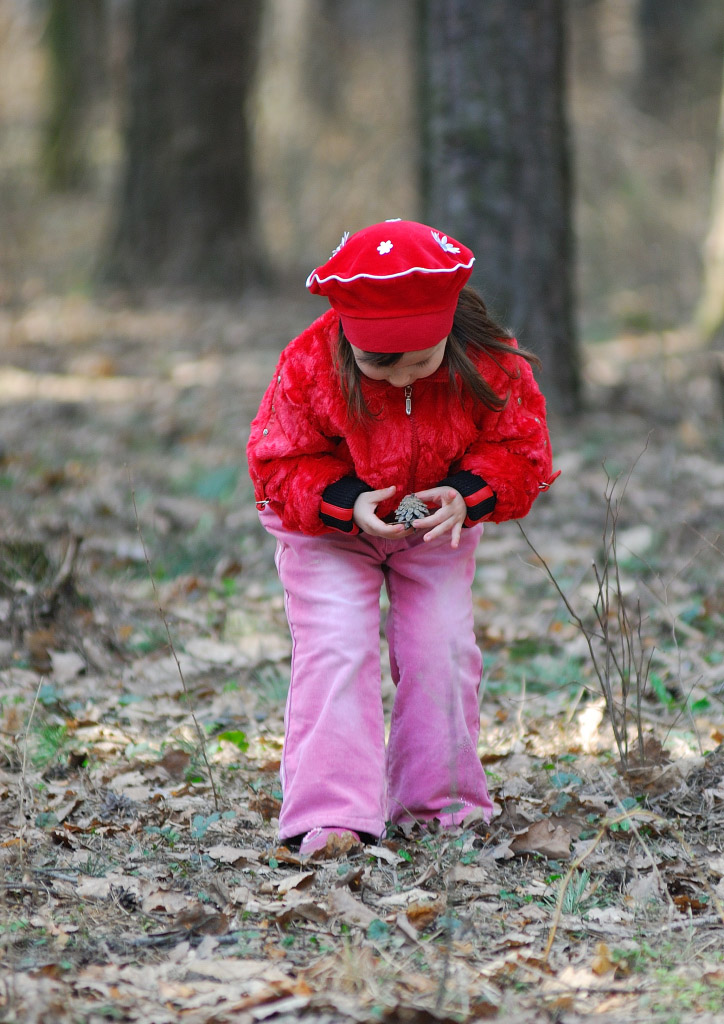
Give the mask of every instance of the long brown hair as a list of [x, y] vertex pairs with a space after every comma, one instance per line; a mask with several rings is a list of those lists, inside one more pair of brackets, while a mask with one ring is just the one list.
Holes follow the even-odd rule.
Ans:
[[[495, 363], [512, 380], [520, 375], [503, 366], [494, 353], [519, 356], [537, 368], [542, 365], [536, 355], [511, 344], [512, 334], [489, 317], [484, 301], [472, 287], [464, 287], [460, 293], [451, 331], [447, 343], [444, 357], [448, 367], [451, 391], [462, 400], [463, 390], [492, 410], [501, 411], [507, 403], [509, 395], [498, 395], [481, 374], [468, 354], [468, 349], [486, 352]], [[357, 364], [351, 347], [340, 324], [336, 360], [342, 391], [351, 417], [361, 422], [373, 416], [363, 396], [361, 385], [361, 372]], [[378, 353], [364, 352], [365, 359], [371, 366], [384, 367], [396, 365], [403, 353]]]

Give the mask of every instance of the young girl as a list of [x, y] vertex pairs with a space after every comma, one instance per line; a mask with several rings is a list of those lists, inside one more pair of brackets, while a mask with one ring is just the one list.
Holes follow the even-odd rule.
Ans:
[[[248, 457], [262, 523], [277, 540], [276, 565], [283, 585], [293, 650], [281, 774], [283, 797], [279, 826], [281, 840], [301, 843], [300, 854], [332, 852], [339, 833], [369, 841], [381, 836], [386, 822], [438, 819], [443, 826], [457, 824], [476, 807], [488, 820], [492, 807], [477, 750], [482, 659], [474, 638], [471, 589], [482, 522], [525, 517], [537, 495], [553, 481], [544, 402], [530, 371], [536, 357], [518, 349], [513, 338], [488, 318], [483, 301], [467, 285], [475, 258], [469, 248], [442, 233], [416, 222], [398, 220], [379, 223], [344, 238], [329, 260], [307, 278], [308, 289], [329, 299], [331, 308], [285, 348], [251, 429]], [[380, 686], [380, 589], [385, 584], [391, 602], [385, 625], [396, 692], [386, 750]], [[395, 512], [402, 501], [428, 515], [407, 521], [416, 512]]]

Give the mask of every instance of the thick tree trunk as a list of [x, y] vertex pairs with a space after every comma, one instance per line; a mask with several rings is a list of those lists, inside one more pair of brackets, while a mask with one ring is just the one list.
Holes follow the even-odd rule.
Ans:
[[89, 170], [89, 138], [91, 114], [98, 100], [107, 97], [108, 79], [106, 11], [104, 0], [48, 0], [45, 39], [48, 58], [48, 112], [43, 141], [42, 164], [49, 187], [63, 190], [77, 187], [87, 183]]
[[254, 216], [250, 133], [247, 112], [248, 97], [255, 76], [262, 0], [152, 0], [133, 0], [125, 168], [105, 276], [112, 281], [132, 286], [187, 286], [235, 291], [258, 276], [262, 263]]
[[494, 313], [514, 330], [521, 343], [539, 352], [544, 363], [543, 384], [551, 406], [564, 414], [578, 410], [580, 398], [579, 356], [574, 323], [571, 182], [565, 114], [565, 58], [563, 0], [484, 0], [421, 0], [421, 38], [422, 184], [425, 218], [469, 244], [478, 256], [474, 280]]
[[723, 84], [721, 100], [716, 162], [712, 190], [711, 221], [703, 252], [703, 273], [702, 290], [696, 317], [698, 328], [711, 347], [714, 357], [714, 363], [720, 386], [722, 410], [724, 407], [724, 88]]
[[720, 0], [650, 0], [638, 0], [637, 12], [640, 58], [636, 95], [640, 108], [657, 117], [669, 120], [678, 107], [696, 105], [704, 97], [716, 93], [721, 65], [721, 52], [724, 41], [724, 8]]

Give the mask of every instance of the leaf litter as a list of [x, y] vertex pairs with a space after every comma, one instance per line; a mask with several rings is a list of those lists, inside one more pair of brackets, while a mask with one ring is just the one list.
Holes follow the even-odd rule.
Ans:
[[[481, 748], [497, 813], [489, 825], [473, 816], [459, 830], [393, 829], [376, 846], [339, 848], [334, 859], [305, 859], [278, 842], [279, 768], [290, 646], [270, 542], [258, 525], [243, 463], [244, 434], [279, 349], [309, 318], [305, 307], [255, 300], [243, 307], [182, 304], [108, 311], [88, 301], [77, 333], [60, 300], [51, 317], [29, 304], [3, 334], [0, 476], [4, 510], [0, 539], [0, 971], [0, 1019], [11, 1021], [364, 1021], [460, 1021], [491, 1018], [531, 1021], [714, 1019], [724, 999], [724, 629], [724, 574], [720, 421], [699, 360], [652, 374], [645, 360], [633, 359], [614, 392], [590, 371], [591, 411], [576, 424], [552, 424], [561, 478], [523, 526], [540, 557], [533, 555], [513, 523], [490, 528], [481, 544], [475, 589], [476, 629], [486, 662], [481, 702]], [[602, 556], [606, 486], [635, 465], [618, 512], [617, 599], [638, 601], [640, 637], [651, 659], [645, 693], [624, 695], [614, 677], [614, 713], [628, 743], [629, 761], [621, 761], [607, 705], [581, 635], [543, 570], [542, 557], [581, 615], [597, 600], [591, 563]], [[386, 672], [382, 696], [388, 710], [394, 689]]]

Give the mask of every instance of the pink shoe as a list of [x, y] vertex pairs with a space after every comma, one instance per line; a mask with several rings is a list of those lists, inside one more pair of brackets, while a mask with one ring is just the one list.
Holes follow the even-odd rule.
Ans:
[[300, 856], [307, 856], [325, 851], [327, 856], [332, 857], [339, 856], [346, 853], [355, 846], [361, 844], [361, 839], [357, 832], [340, 827], [315, 827], [305, 834], [301, 842], [299, 852]]

